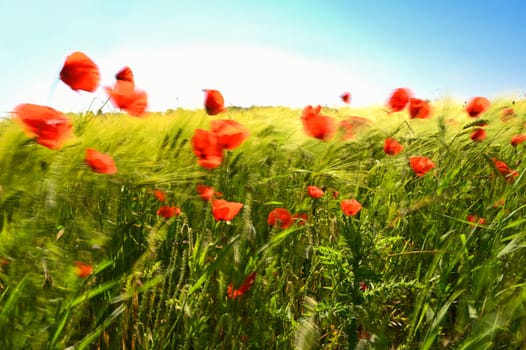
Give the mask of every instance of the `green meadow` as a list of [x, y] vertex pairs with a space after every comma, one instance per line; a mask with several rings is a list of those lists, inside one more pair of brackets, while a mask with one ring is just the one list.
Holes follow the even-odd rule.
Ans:
[[[470, 118], [461, 105], [447, 100], [432, 102], [433, 113], [430, 119], [410, 119], [406, 110], [390, 114], [383, 108], [322, 108], [322, 113], [340, 121], [354, 115], [369, 119], [369, 124], [356, 129], [352, 138], [343, 141], [341, 134], [326, 142], [306, 136], [300, 119], [302, 110], [276, 107], [232, 108], [214, 117], [202, 110], [192, 111], [180, 109], [136, 118], [123, 114], [71, 114], [74, 135], [58, 150], [47, 149], [28, 137], [15, 117], [0, 121], [0, 349], [516, 349], [526, 349], [526, 252], [526, 218], [524, 144], [512, 146], [511, 137], [525, 132], [526, 102], [494, 100], [490, 109], [478, 119]], [[200, 167], [190, 142], [196, 128], [208, 129], [213, 119], [234, 119], [249, 129], [251, 134], [237, 149], [226, 151], [221, 166], [210, 170]], [[215, 221], [210, 202], [201, 199], [195, 187], [200, 184], [213, 187], [217, 197], [244, 205], [232, 221]], [[87, 147], [112, 155], [118, 170], [115, 174], [94, 174], [84, 161]], [[269, 225], [267, 214], [278, 207], [307, 217], [285, 228]], [[411, 155], [431, 158], [436, 167], [423, 176], [416, 176], [408, 163]], [[346, 199], [356, 199], [363, 207], [355, 216], [344, 216], [339, 203]], [[394, 157], [383, 153], [384, 139], [395, 137], [405, 149]], [[469, 139], [480, 119], [486, 121], [487, 138], [479, 143]], [[167, 219], [156, 214], [163, 205], [179, 207], [182, 214]], [[500, 159], [519, 174], [513, 178], [504, 177], [492, 159]], [[324, 190], [322, 198], [311, 199], [306, 186], [316, 186]], [[79, 274], [76, 261], [93, 267], [91, 273]], [[229, 288], [247, 287], [234, 299]], [[163, 203], [154, 195], [157, 189], [167, 194]], [[512, 107], [514, 114], [502, 119], [503, 110]], [[247, 277], [255, 272], [255, 279], [247, 286]]]

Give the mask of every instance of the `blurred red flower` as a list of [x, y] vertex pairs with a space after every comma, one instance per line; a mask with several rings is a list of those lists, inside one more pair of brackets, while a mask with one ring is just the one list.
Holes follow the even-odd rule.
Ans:
[[485, 112], [490, 108], [490, 102], [487, 98], [483, 97], [475, 97], [468, 101], [468, 102], [465, 108], [466, 111], [470, 117], [478, 117]]
[[410, 98], [409, 103], [409, 111], [410, 117], [411, 119], [415, 118], [424, 119], [429, 118], [431, 115], [431, 109], [430, 105], [428, 101], [416, 98]]
[[60, 73], [60, 79], [72, 89], [75, 91], [82, 90], [89, 92], [93, 92], [98, 88], [100, 81], [100, 74], [98, 66], [87, 56], [81, 52], [72, 52], [66, 59]]
[[485, 219], [477, 216], [472, 215], [468, 215], [466, 220], [472, 223], [477, 223], [481, 225], [483, 225], [485, 223]]
[[351, 103], [351, 93], [349, 92], [345, 92], [341, 94], [340, 97], [344, 103], [349, 104]]
[[163, 206], [157, 210], [156, 214], [159, 216], [161, 216], [167, 219], [175, 216], [179, 216], [182, 212], [180, 208], [171, 206]]
[[389, 155], [396, 155], [400, 153], [403, 149], [403, 147], [396, 139], [392, 138], [386, 138], [384, 142], [384, 152]]
[[493, 204], [493, 208], [495, 208], [504, 207], [505, 203], [505, 200], [506, 199], [502, 198], [500, 199]]
[[369, 119], [356, 116], [351, 116], [346, 119], [339, 121], [339, 127], [343, 132], [343, 141], [348, 140], [353, 138], [357, 130], [363, 127], [368, 125], [371, 121]]
[[216, 168], [221, 165], [222, 159], [221, 157], [213, 156], [207, 156], [207, 157], [199, 159], [198, 161], [199, 165], [203, 167], [203, 168], [210, 169]]
[[353, 124], [352, 123], [350, 120], [341, 120], [339, 123], [339, 130], [340, 128], [343, 132], [343, 136], [342, 138], [344, 141], [352, 139], [354, 136]]
[[324, 191], [321, 189], [315, 186], [308, 186], [307, 189], [308, 193], [311, 198], [316, 199], [320, 198], [324, 195]]
[[359, 286], [360, 291], [364, 292], [369, 288], [367, 284], [366, 285], [365, 281], [360, 281]]
[[406, 88], [398, 88], [393, 91], [388, 101], [388, 107], [390, 108], [391, 112], [397, 112], [403, 110], [409, 102], [410, 97], [411, 98], [412, 94], [410, 90]]
[[230, 202], [223, 200], [216, 199], [212, 203], [212, 209], [213, 215], [216, 221], [231, 221], [239, 212], [243, 206], [243, 203], [234, 202]]
[[205, 109], [208, 115], [216, 115], [227, 110], [224, 106], [224, 98], [222, 94], [218, 90], [210, 89], [204, 89], [205, 95], [205, 99], [204, 103]]
[[206, 201], [210, 201], [214, 196], [214, 189], [213, 187], [209, 187], [202, 184], [198, 184], [196, 188], [199, 195], [202, 200]]
[[311, 117], [317, 116], [321, 111], [321, 107], [322, 106], [318, 105], [314, 107], [312, 105], [308, 105], [303, 109], [301, 119], [305, 119]]
[[304, 225], [308, 220], [308, 215], [305, 213], [297, 213], [291, 216], [291, 223], [296, 223], [299, 225]]
[[32, 104], [20, 104], [15, 109], [15, 113], [17, 117], [22, 123], [26, 131], [30, 137], [37, 136], [37, 142], [43, 146], [52, 149], [60, 148], [66, 140], [72, 136], [72, 123], [64, 114], [49, 107]]
[[211, 132], [217, 134], [218, 142], [223, 148], [228, 150], [232, 150], [239, 146], [250, 134], [249, 130], [237, 121], [229, 119], [230, 120], [211, 120]]
[[120, 80], [129, 82], [134, 84], [134, 76], [132, 70], [127, 66], [126, 66], [116, 73], [115, 78], [116, 80]]
[[515, 177], [516, 177], [520, 174], [517, 171], [510, 169], [506, 163], [495, 158], [493, 158], [493, 161], [495, 166], [500, 173], [506, 178], [508, 182], [513, 182]]
[[361, 203], [354, 199], [345, 199], [340, 202], [340, 206], [345, 216], [353, 216], [357, 214], [362, 208], [362, 207]]
[[506, 122], [514, 117], [515, 115], [514, 109], [510, 107], [506, 108], [504, 108], [501, 113], [501, 120], [504, 122]]
[[429, 171], [434, 168], [435, 168], [435, 165], [429, 158], [421, 156], [413, 156], [409, 158], [410, 164], [410, 166], [417, 176], [423, 176]]
[[519, 144], [524, 143], [522, 142], [526, 141], [526, 135], [513, 135], [511, 139], [511, 143], [513, 146], [517, 146]]
[[125, 80], [117, 80], [113, 88], [109, 87], [105, 87], [105, 89], [112, 102], [116, 107], [125, 111], [130, 115], [137, 117], [141, 117], [145, 114], [148, 102], [147, 101], [147, 95], [145, 91], [135, 89], [135, 83]]
[[117, 172], [117, 169], [113, 159], [109, 155], [99, 152], [89, 147], [86, 151], [86, 156], [85, 160], [93, 172], [104, 174], [113, 174]]
[[75, 266], [75, 272], [79, 278], [86, 278], [90, 275], [91, 275], [93, 271], [93, 267], [90, 265], [83, 263], [79, 261], [76, 261], [74, 262]]
[[167, 201], [166, 200], [166, 193], [164, 191], [156, 189], [155, 191], [154, 189], [154, 194], [157, 200], [161, 202]]
[[267, 219], [267, 223], [272, 226], [278, 226], [283, 229], [289, 227], [292, 223], [292, 216], [290, 212], [286, 209], [284, 208], [276, 208], [269, 212]]
[[485, 129], [481, 128], [476, 128], [472, 133], [470, 136], [471, 140], [472, 140], [475, 142], [480, 142], [486, 139], [487, 135]]
[[319, 114], [322, 107], [318, 106], [314, 108], [309, 105], [304, 108], [301, 119], [302, 119], [303, 124], [305, 132], [310, 136], [324, 141], [327, 141], [333, 137], [337, 129], [336, 122], [334, 118], [326, 116]]
[[227, 293], [228, 298], [233, 299], [243, 295], [245, 293], [254, 285], [256, 277], [256, 272], [253, 272], [247, 276], [240, 286], [236, 289], [234, 289], [232, 282], [228, 284]]
[[192, 142], [194, 154], [200, 159], [198, 161], [201, 166], [205, 168], [210, 169], [218, 167], [221, 163], [223, 158], [223, 149], [219, 142], [217, 135], [214, 133], [206, 130], [200, 129], [196, 129], [192, 138]]

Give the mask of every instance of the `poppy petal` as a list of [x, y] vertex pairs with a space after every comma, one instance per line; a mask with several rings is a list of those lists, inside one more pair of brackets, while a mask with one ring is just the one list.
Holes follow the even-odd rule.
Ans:
[[132, 71], [128, 66], [124, 66], [119, 72], [117, 72], [115, 76], [116, 80], [120, 80], [125, 81], [132, 83], [134, 83], [134, 76]]
[[362, 207], [361, 203], [354, 199], [345, 199], [340, 202], [340, 206], [345, 216], [353, 216], [357, 214], [362, 208]]
[[232, 150], [236, 148], [250, 135], [250, 131], [240, 123], [234, 120], [228, 119], [230, 120], [211, 120], [211, 131], [217, 136], [219, 144], [225, 149]]
[[388, 107], [390, 108], [391, 112], [397, 112], [403, 110], [409, 102], [409, 99], [412, 97], [412, 93], [409, 89], [405, 88], [396, 88], [392, 93], [388, 101]]
[[98, 88], [100, 81], [100, 74], [98, 66], [87, 56], [84, 53], [76, 51], [69, 55], [66, 59], [60, 73], [60, 79], [74, 91], [83, 90], [89, 92], [93, 92]]
[[204, 89], [205, 95], [205, 99], [204, 103], [205, 109], [208, 115], [216, 115], [227, 110], [224, 106], [224, 98], [222, 94], [218, 90], [210, 89]]
[[19, 121], [21, 121], [27, 134], [31, 137], [37, 137], [37, 142], [43, 146], [52, 149], [60, 148], [66, 140], [72, 136], [72, 123], [64, 114], [49, 107], [32, 104], [20, 104], [15, 109], [15, 113]]
[[435, 165], [429, 158], [421, 156], [413, 156], [409, 158], [410, 164], [410, 165], [415, 174], [420, 177], [423, 176], [429, 171], [435, 167]]
[[117, 168], [116, 167], [113, 159], [109, 155], [99, 152], [89, 147], [86, 151], [86, 156], [85, 160], [93, 172], [97, 173], [106, 174], [113, 174], [117, 172]]
[[349, 92], [345, 92], [341, 94], [340, 97], [344, 103], [349, 104], [351, 103], [351, 93]]
[[465, 108], [466, 111], [470, 117], [474, 118], [478, 117], [489, 109], [491, 105], [490, 101], [487, 98], [483, 97], [477, 96], [468, 101], [468, 102]]

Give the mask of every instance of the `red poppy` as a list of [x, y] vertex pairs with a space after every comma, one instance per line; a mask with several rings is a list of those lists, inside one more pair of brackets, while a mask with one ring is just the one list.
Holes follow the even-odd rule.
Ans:
[[314, 108], [310, 105], [304, 108], [301, 119], [302, 119], [303, 124], [305, 132], [310, 136], [325, 141], [327, 141], [333, 137], [335, 133], [337, 128], [335, 119], [331, 117], [326, 116], [319, 114], [322, 107], [318, 106]]
[[364, 126], [370, 123], [370, 120], [368, 119], [356, 116], [351, 116], [346, 119], [340, 121], [339, 127], [343, 132], [343, 141], [348, 140], [353, 138], [355, 134], [355, 131]]
[[250, 133], [248, 129], [238, 122], [234, 120], [211, 120], [211, 131], [217, 135], [219, 144], [225, 149], [232, 150], [239, 146], [249, 135]]
[[344, 103], [349, 104], [351, 103], [351, 93], [349, 92], [345, 92], [341, 94], [340, 97]]
[[201, 199], [205, 201], [210, 201], [214, 196], [214, 189], [213, 187], [209, 187], [201, 184], [198, 184], [196, 188], [197, 188], [197, 191]]
[[90, 265], [77, 261], [74, 262], [75, 266], [75, 272], [79, 278], [86, 278], [90, 275], [91, 275], [93, 271], [93, 267]]
[[243, 206], [243, 203], [233, 202], [229, 202], [225, 200], [216, 199], [212, 203], [212, 207], [213, 215], [216, 221], [231, 221], [239, 212]]
[[416, 98], [410, 98], [409, 103], [409, 111], [410, 117], [411, 119], [415, 118], [424, 119], [429, 118], [431, 114], [431, 109], [430, 105], [428, 101]]
[[233, 299], [243, 295], [245, 293], [254, 285], [256, 277], [256, 272], [252, 272], [252, 273], [248, 275], [240, 286], [236, 289], [233, 288], [233, 284], [229, 283], [227, 290], [227, 294], [228, 298]]
[[298, 225], [303, 225], [307, 222], [308, 218], [308, 215], [305, 213], [297, 213], [293, 215], [292, 214], [291, 221], [293, 223], [298, 223]]
[[272, 226], [278, 226], [283, 229], [289, 227], [292, 223], [292, 216], [290, 212], [286, 209], [284, 208], [276, 208], [269, 212], [267, 219], [267, 223]]
[[384, 142], [384, 152], [389, 155], [396, 155], [400, 153], [403, 149], [403, 147], [396, 139], [392, 138], [386, 138]]
[[435, 165], [429, 158], [420, 156], [413, 156], [409, 158], [410, 164], [410, 166], [417, 176], [423, 176], [429, 171], [434, 168], [435, 168]]
[[409, 102], [410, 98], [411, 98], [412, 94], [410, 90], [406, 88], [399, 88], [394, 90], [388, 101], [388, 107], [390, 108], [391, 112], [397, 112], [403, 110]]
[[526, 141], [526, 135], [516, 135], [511, 137], [511, 143], [513, 146], [517, 146], [519, 144], [524, 143], [522, 142]]
[[321, 189], [315, 186], [308, 186], [307, 189], [308, 193], [311, 198], [316, 199], [320, 198], [324, 195], [324, 191]]
[[64, 114], [49, 107], [32, 104], [20, 104], [15, 109], [15, 113], [17, 117], [22, 123], [27, 133], [32, 137], [36, 136], [39, 144], [51, 149], [56, 149], [61, 147], [65, 141], [71, 137], [72, 133], [72, 123]]
[[468, 101], [468, 102], [465, 108], [466, 111], [470, 117], [478, 117], [485, 112], [490, 108], [490, 102], [487, 98], [483, 97], [475, 97]]
[[163, 191], [156, 189], [155, 191], [154, 189], [154, 194], [157, 200], [161, 202], [167, 201], [166, 200], [166, 193]]
[[192, 138], [192, 142], [194, 154], [200, 159], [198, 161], [201, 166], [205, 168], [210, 169], [218, 167], [221, 163], [223, 158], [223, 148], [219, 143], [217, 135], [214, 133], [206, 130], [200, 129], [196, 129]]
[[167, 219], [175, 216], [179, 216], [182, 212], [180, 208], [176, 207], [168, 206], [164, 206], [160, 208], [159, 208], [156, 213], [159, 216], [161, 216]]
[[89, 147], [86, 151], [86, 156], [85, 160], [93, 172], [104, 174], [113, 174], [117, 172], [117, 169], [113, 159], [109, 155], [99, 152]]
[[364, 292], [368, 289], [368, 285], [364, 282], [366, 281], [360, 281], [359, 285], [360, 291]]
[[139, 117], [144, 115], [147, 107], [147, 95], [145, 91], [135, 89], [135, 83], [124, 80], [117, 80], [113, 88], [105, 87], [107, 93], [115, 106], [125, 111], [132, 116]]
[[472, 140], [475, 142], [480, 142], [486, 139], [487, 135], [485, 129], [481, 128], [476, 128], [470, 136], [471, 140]]
[[199, 165], [204, 168], [208, 169], [212, 169], [216, 168], [221, 165], [222, 161], [222, 157], [211, 156], [207, 156], [209, 157], [202, 158], [198, 160]]
[[516, 178], [519, 174], [516, 170], [511, 170], [505, 162], [498, 160], [494, 157], [493, 160], [494, 164], [497, 169], [509, 182], [513, 182], [515, 176]]
[[370, 119], [358, 116], [350, 116], [349, 115], [348, 120], [352, 121], [353, 127], [357, 127], [368, 126], [371, 122], [371, 120]]
[[339, 196], [339, 192], [337, 191], [333, 191], [332, 195], [333, 199], [337, 199]]
[[81, 52], [74, 52], [67, 57], [60, 73], [60, 79], [72, 89], [75, 91], [82, 90], [89, 92], [93, 92], [98, 88], [100, 81], [100, 74], [98, 66], [87, 56]]
[[304, 127], [305, 132], [310, 136], [321, 140], [326, 141], [330, 140], [334, 135], [336, 131], [336, 123], [334, 119], [327, 116], [320, 115], [313, 118], [306, 119], [303, 121]]
[[132, 83], [134, 83], [134, 76], [132, 71], [128, 66], [124, 66], [119, 72], [117, 72], [115, 76], [116, 80], [120, 80], [125, 81]]
[[506, 199], [502, 198], [500, 199], [493, 204], [493, 208], [497, 208], [502, 207], [505, 205], [505, 200]]
[[504, 123], [505, 122], [513, 118], [515, 115], [514, 109], [510, 107], [506, 108], [504, 108], [501, 113], [501, 119]]
[[485, 219], [477, 216], [472, 215], [468, 215], [466, 220], [472, 223], [477, 223], [481, 225], [483, 225], [485, 223]]
[[354, 135], [353, 125], [351, 121], [349, 120], [341, 120], [339, 123], [339, 130], [340, 128], [343, 132], [343, 136], [342, 138], [344, 141], [349, 140], [353, 138], [355, 134]]
[[345, 216], [353, 216], [357, 214], [362, 209], [362, 205], [357, 200], [353, 199], [345, 199], [340, 202], [340, 206]]
[[210, 89], [204, 89], [205, 95], [205, 99], [204, 103], [205, 109], [208, 115], [216, 115], [227, 110], [224, 106], [224, 99], [222, 94], [218, 90]]
[[321, 111], [321, 107], [322, 106], [318, 105], [314, 107], [312, 105], [308, 105], [303, 109], [301, 119], [305, 119], [310, 117], [317, 116]]

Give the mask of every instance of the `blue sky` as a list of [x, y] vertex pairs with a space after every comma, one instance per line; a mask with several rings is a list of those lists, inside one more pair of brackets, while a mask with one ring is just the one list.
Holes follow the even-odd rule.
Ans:
[[203, 88], [219, 88], [229, 105], [293, 105], [317, 104], [340, 105], [338, 95], [345, 90], [352, 92], [354, 105], [383, 104], [392, 90], [402, 86], [411, 88], [418, 97], [433, 99], [447, 96], [462, 99], [477, 95], [523, 98], [526, 91], [526, 26], [522, 25], [526, 6], [522, 1], [425, 1], [417, 0], [395, 1], [312, 0], [216, 1], [50, 0], [0, 1], [0, 115], [5, 114], [19, 103], [40, 103], [62, 110], [85, 110], [91, 104], [96, 107], [104, 102], [105, 96], [102, 88], [94, 94], [73, 92], [57, 79], [66, 55], [78, 50], [90, 56], [100, 67], [103, 85], [111, 85], [116, 71], [127, 64], [135, 72], [137, 85], [148, 91], [151, 110], [179, 107], [201, 107]]

